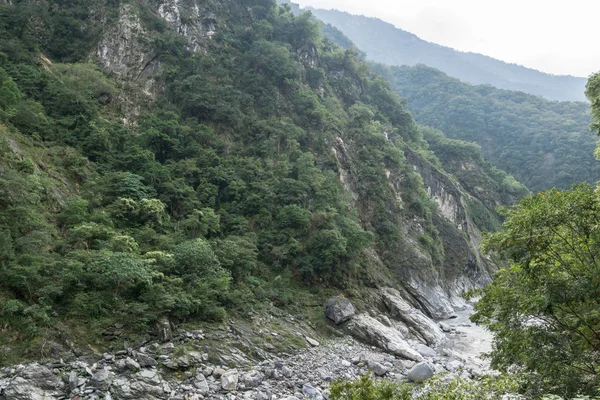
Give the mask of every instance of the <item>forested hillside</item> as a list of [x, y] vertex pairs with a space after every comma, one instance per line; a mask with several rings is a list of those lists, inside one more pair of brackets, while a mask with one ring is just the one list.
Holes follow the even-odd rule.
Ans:
[[584, 94], [586, 79], [581, 77], [550, 75], [514, 64], [510, 64], [477, 53], [466, 53], [425, 41], [414, 35], [376, 18], [354, 15], [336, 10], [309, 9], [320, 20], [340, 30], [362, 51], [366, 53], [369, 60], [391, 66], [412, 66], [423, 64], [440, 70], [455, 78], [474, 84], [489, 84], [502, 89], [521, 91], [541, 96], [551, 100], [568, 101], [587, 101]]
[[566, 189], [578, 182], [594, 183], [600, 179], [600, 165], [594, 158], [593, 152], [597, 138], [589, 129], [591, 121], [588, 104], [580, 102], [554, 102], [520, 92], [501, 90], [488, 85], [474, 86], [450, 77], [442, 72], [422, 65], [414, 67], [389, 67], [373, 64], [374, 70], [381, 73], [401, 96], [408, 98], [407, 107], [418, 122], [442, 130], [448, 137], [476, 143], [480, 146], [484, 157], [495, 166], [510, 173], [534, 192], [553, 188]]
[[[448, 316], [450, 297], [487, 281], [494, 266], [476, 248], [480, 230], [495, 229], [500, 219], [493, 209], [528, 193], [515, 179], [483, 162], [479, 150], [456, 140], [447, 142], [441, 133], [425, 129], [431, 148], [398, 95], [351, 50], [343, 50], [321, 35], [319, 27], [309, 15], [296, 16], [269, 0], [224, 1], [191, 3], [79, 0], [41, 2], [15, 1], [0, 6], [0, 311], [2, 342], [15, 345], [0, 347], [2, 362], [47, 352], [45, 338], [70, 336], [83, 342], [95, 338], [116, 320], [126, 332], [144, 332], [151, 322], [165, 316], [176, 322], [195, 320], [210, 321], [270, 306], [302, 309], [303, 302], [318, 299], [329, 290], [357, 292], [384, 283], [401, 287], [421, 302], [432, 316]], [[445, 147], [467, 148], [468, 175], [452, 178], [443, 169], [445, 165], [460, 165], [463, 155], [459, 150], [449, 157]]]

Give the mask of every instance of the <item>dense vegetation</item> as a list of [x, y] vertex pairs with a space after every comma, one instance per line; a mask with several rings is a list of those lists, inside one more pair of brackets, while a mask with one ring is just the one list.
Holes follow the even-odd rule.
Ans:
[[[488, 84], [498, 88], [519, 91], [545, 97], [550, 100], [569, 101], [585, 101], [584, 91], [586, 78], [550, 75], [514, 64], [509, 64], [477, 53], [466, 53], [425, 41], [410, 33], [376, 18], [354, 15], [336, 10], [311, 9], [314, 15], [322, 21], [340, 30], [362, 51], [366, 53], [369, 60], [391, 66], [412, 66], [423, 64], [442, 71], [455, 78], [474, 84]], [[337, 35], [333, 30], [329, 29], [325, 32]]]
[[[91, 337], [116, 320], [132, 331], [141, 331], [163, 314], [176, 321], [222, 319], [226, 313], [268, 305], [298, 307], [304, 296], [329, 288], [369, 285], [410, 268], [419, 268], [422, 275], [439, 275], [446, 268], [460, 269], [460, 262], [447, 255], [434, 218], [436, 208], [423, 187], [423, 182], [403, 155], [410, 148], [442, 168], [402, 101], [382, 78], [371, 72], [355, 50], [342, 50], [321, 35], [319, 25], [308, 15], [298, 16], [268, 0], [250, 0], [207, 5], [218, 21], [218, 33], [202, 42], [202, 51], [191, 51], [181, 37], [146, 4], [75, 0], [47, 2], [16, 1], [0, 7], [0, 306], [3, 342], [20, 344], [37, 357], [44, 349], [42, 337], [78, 329]], [[150, 79], [157, 84], [155, 100], [144, 95], [146, 82], [124, 81], [123, 76], [103, 73], [93, 62], [99, 42], [122, 17], [123, 12], [138, 14], [144, 43], [160, 66]], [[483, 169], [480, 176], [493, 184], [487, 193], [518, 195], [523, 188], [501, 174], [487, 176]], [[339, 180], [341, 162], [352, 168], [351, 190], [358, 196], [355, 200]], [[476, 198], [482, 226], [497, 217]], [[363, 249], [376, 249], [389, 271], [383, 271]], [[20, 356], [12, 347], [2, 347], [4, 363]], [[344, 161], [330, 148], [341, 139], [345, 145]], [[385, 173], [393, 170], [400, 199]], [[416, 227], [403, 231], [404, 221], [413, 221]], [[418, 250], [408, 236], [418, 239]]]
[[572, 102], [553, 102], [523, 93], [496, 89], [490, 86], [473, 86], [452, 78], [437, 70], [423, 66], [409, 67], [387, 67], [374, 64], [374, 69], [382, 74], [391, 82], [394, 89], [408, 100], [407, 106], [418, 122], [442, 130], [449, 138], [478, 143], [485, 159], [497, 167], [508, 172], [534, 192], [553, 188], [566, 189], [578, 182], [595, 183], [600, 177], [600, 166], [593, 156], [596, 139], [589, 129], [589, 104]]
[[[519, 205], [507, 210], [503, 230], [487, 236], [487, 247], [504, 255], [511, 265], [501, 270], [495, 280], [482, 291], [483, 297], [477, 304], [473, 320], [483, 324], [496, 335], [492, 355], [492, 365], [500, 370], [516, 372], [526, 383], [527, 390], [532, 394], [547, 393], [570, 397], [578, 394], [597, 395], [600, 387], [600, 268], [598, 261], [600, 254], [600, 192], [586, 183], [561, 192], [555, 189], [524, 199]], [[593, 126], [596, 131], [600, 120], [600, 73], [589, 80], [586, 93], [590, 100], [595, 121]]]
[[354, 381], [339, 381], [332, 383], [330, 399], [335, 400], [435, 400], [479, 400], [483, 399], [496, 400], [502, 400], [517, 392], [519, 388], [519, 381], [513, 376], [484, 376], [474, 381], [440, 375], [421, 384], [382, 380], [373, 380], [369, 375], [364, 375], [361, 379]]

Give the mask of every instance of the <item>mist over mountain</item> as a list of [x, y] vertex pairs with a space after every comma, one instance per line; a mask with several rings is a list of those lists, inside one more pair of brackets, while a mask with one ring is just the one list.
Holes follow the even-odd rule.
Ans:
[[392, 66], [424, 64], [442, 71], [453, 77], [474, 84], [489, 84], [502, 89], [521, 91], [554, 100], [565, 101], [587, 101], [584, 94], [586, 79], [580, 77], [552, 75], [518, 65], [504, 62], [481, 54], [461, 52], [453, 49], [423, 40], [411, 33], [398, 28], [391, 24], [376, 18], [354, 15], [342, 11], [307, 8], [320, 20], [337, 28], [347, 36], [361, 51], [365, 52], [370, 60]]

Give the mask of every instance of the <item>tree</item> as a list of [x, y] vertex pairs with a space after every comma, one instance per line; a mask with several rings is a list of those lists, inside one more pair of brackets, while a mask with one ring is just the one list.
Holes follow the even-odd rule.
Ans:
[[563, 192], [554, 189], [525, 199], [517, 206], [507, 211], [503, 230], [486, 237], [486, 249], [500, 252], [510, 260], [511, 266], [501, 270], [495, 280], [482, 291], [483, 296], [477, 304], [473, 320], [489, 328], [496, 335], [492, 355], [492, 366], [503, 371], [516, 365], [529, 381], [531, 389], [568, 397], [577, 393], [590, 394], [599, 386], [600, 372], [600, 200], [592, 187], [584, 183]]

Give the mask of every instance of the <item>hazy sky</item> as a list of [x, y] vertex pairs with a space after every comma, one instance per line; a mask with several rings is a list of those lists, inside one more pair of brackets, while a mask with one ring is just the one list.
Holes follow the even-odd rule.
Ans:
[[423, 39], [460, 50], [481, 53], [505, 61], [523, 65], [549, 73], [587, 77], [591, 73], [600, 71], [600, 36], [598, 32], [598, 19], [600, 15], [600, 0], [506, 0], [500, 1], [480, 0], [293, 0], [301, 5], [328, 9], [333, 8], [356, 14], [361, 14], [382, 19], [415, 34]]

